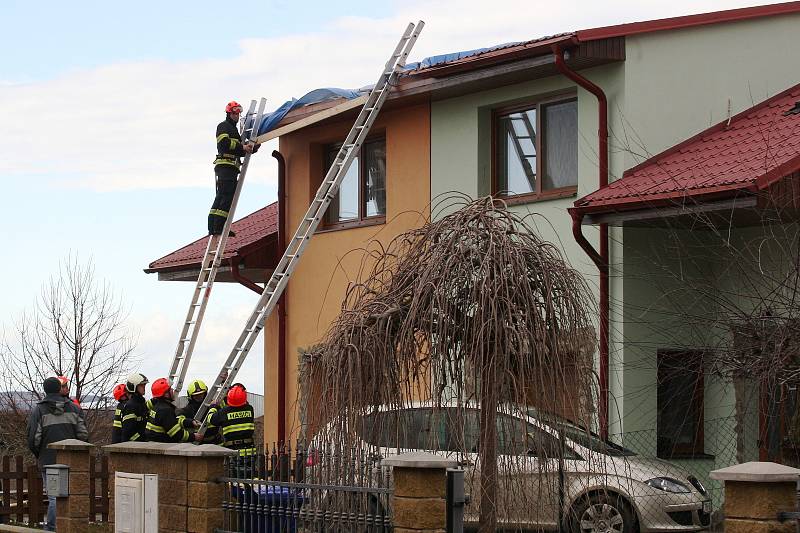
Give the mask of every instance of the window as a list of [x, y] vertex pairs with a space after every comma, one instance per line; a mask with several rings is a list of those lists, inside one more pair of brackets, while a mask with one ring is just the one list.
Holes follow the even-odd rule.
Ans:
[[493, 192], [521, 201], [574, 195], [577, 191], [578, 151], [577, 99], [553, 100], [497, 110], [494, 115]]
[[703, 406], [703, 352], [688, 351], [658, 350], [657, 359], [657, 456], [667, 459], [694, 456], [704, 454], [703, 427], [704, 423]]
[[[353, 161], [341, 184], [339, 191], [327, 210], [325, 221], [326, 227], [338, 227], [358, 224], [364, 221], [381, 222], [386, 214], [386, 147], [385, 138], [365, 141], [359, 154]], [[325, 165], [326, 172], [332, 166], [341, 145], [333, 145], [326, 150]]]

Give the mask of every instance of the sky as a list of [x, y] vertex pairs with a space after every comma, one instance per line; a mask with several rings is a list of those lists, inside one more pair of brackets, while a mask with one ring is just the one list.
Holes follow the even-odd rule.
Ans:
[[[8, 333], [17, 317], [32, 306], [43, 284], [69, 254], [94, 263], [97, 277], [110, 283], [130, 310], [127, 325], [138, 337], [139, 369], [152, 379], [167, 374], [194, 284], [182, 282], [161, 282], [142, 271], [152, 261], [202, 236], [213, 195], [214, 132], [229, 99], [246, 103], [263, 95], [270, 110], [317, 87], [357, 88], [373, 83], [408, 22], [423, 19], [427, 24], [409, 60], [585, 28], [755, 5], [753, 0], [574, 0], [568, 3], [533, 0], [437, 0], [321, 2], [262, 1], [231, 3], [189, 0], [123, 2], [0, 0], [0, 45], [4, 51], [0, 60], [0, 174], [3, 190], [7, 256], [0, 266], [0, 277], [4, 282], [0, 326]], [[212, 381], [256, 303], [257, 295], [240, 285], [217, 283], [212, 296], [188, 376]], [[238, 208], [239, 218], [276, 200], [276, 168], [272, 153], [274, 141], [253, 158]], [[241, 372], [250, 391], [270, 394], [263, 381], [263, 344], [259, 340]]]

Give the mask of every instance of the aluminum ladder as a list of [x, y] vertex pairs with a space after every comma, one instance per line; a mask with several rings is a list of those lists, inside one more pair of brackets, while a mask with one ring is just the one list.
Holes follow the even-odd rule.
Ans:
[[[217, 275], [229, 236], [229, 232], [252, 154], [248, 152], [244, 157], [240, 171], [234, 196], [222, 232], [219, 236], [210, 236], [201, 262], [200, 271], [179, 340], [169, 374], [169, 380], [177, 394], [181, 390], [198, 336], [213, 284]], [[266, 103], [266, 99], [261, 97], [255, 117], [253, 114], [256, 107], [256, 101], [252, 99], [247, 113], [241, 118], [240, 131], [243, 144], [257, 136], [257, 128], [261, 121]]]
[[371, 91], [357, 118], [324, 178], [311, 204], [273, 272], [262, 294], [229, 356], [194, 419], [202, 423], [199, 431], [205, 432], [206, 416], [211, 405], [218, 404], [237, 374], [264, 325], [265, 321], [276, 306], [307, 244], [319, 225], [330, 203], [335, 197], [351, 163], [358, 153], [410, 52], [424, 26], [424, 22], [420, 21], [416, 24], [410, 23]]

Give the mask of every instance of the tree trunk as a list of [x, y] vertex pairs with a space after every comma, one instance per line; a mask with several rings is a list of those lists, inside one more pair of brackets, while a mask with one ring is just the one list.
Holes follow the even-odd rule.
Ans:
[[747, 379], [737, 375], [733, 380], [735, 396], [735, 424], [736, 446], [736, 462], [739, 464], [745, 462], [745, 420], [747, 409]]
[[498, 403], [496, 365], [492, 362], [485, 364], [481, 374], [480, 386], [481, 390], [479, 467], [480, 465], [480, 486], [479, 533], [494, 533], [497, 528], [497, 487], [498, 483], [497, 474], [497, 435], [496, 414]]

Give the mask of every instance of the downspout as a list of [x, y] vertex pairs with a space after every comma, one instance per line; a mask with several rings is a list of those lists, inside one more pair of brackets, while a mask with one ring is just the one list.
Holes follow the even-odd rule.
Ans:
[[[279, 300], [277, 308], [279, 324], [278, 339], [278, 378], [277, 397], [278, 411], [278, 441], [281, 445], [286, 442], [286, 330], [286, 300], [289, 286], [286, 286]], [[287, 219], [285, 161], [285, 157], [277, 150], [273, 150], [272, 155], [278, 163], [278, 249], [281, 254], [285, 253], [286, 247], [286, 223]]]
[[241, 264], [240, 257], [234, 256], [229, 259], [229, 263], [231, 268], [231, 272], [233, 279], [242, 285], [259, 294], [262, 294], [264, 289], [256, 284], [254, 281], [242, 275], [240, 270]]
[[[608, 439], [609, 387], [609, 267], [608, 228], [607, 224], [600, 224], [600, 249], [598, 254], [582, 233], [582, 224], [583, 214], [571, 208], [570, 213], [573, 221], [572, 229], [575, 240], [597, 266], [599, 273], [600, 308], [599, 325], [599, 398], [598, 414], [600, 434], [603, 439]], [[599, 189], [608, 186], [608, 107], [606, 95], [601, 88], [568, 67], [565, 62], [563, 49], [557, 44], [552, 47], [556, 67], [558, 71], [595, 96], [598, 101]]]

